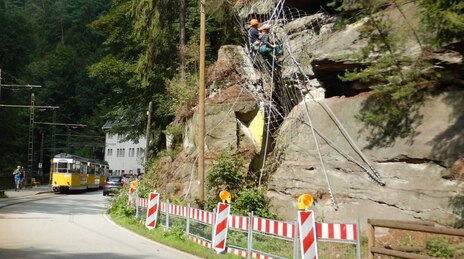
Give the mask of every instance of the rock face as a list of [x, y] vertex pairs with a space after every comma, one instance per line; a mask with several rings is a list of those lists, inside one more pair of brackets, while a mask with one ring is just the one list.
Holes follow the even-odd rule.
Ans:
[[[316, 202], [314, 208], [317, 218], [329, 222], [346, 222], [358, 219], [376, 218], [406, 220], [419, 219], [433, 221], [443, 225], [464, 227], [464, 114], [462, 81], [455, 87], [429, 96], [418, 109], [416, 118], [412, 124], [413, 129], [410, 135], [397, 138], [387, 144], [377, 145], [372, 142], [374, 131], [355, 117], [362, 111], [369, 95], [367, 87], [351, 90], [341, 90], [344, 86], [337, 79], [337, 74], [348, 68], [363, 66], [348, 59], [339, 59], [343, 55], [355, 52], [366, 45], [366, 41], [359, 37], [363, 21], [346, 26], [343, 30], [334, 30], [334, 19], [319, 13], [314, 15], [293, 20], [275, 31], [289, 45], [285, 48], [282, 75], [283, 80], [298, 82], [302, 77], [311, 80], [309, 85], [316, 87], [322, 86], [331, 98], [316, 101], [306, 98], [286, 116], [276, 137], [274, 152], [281, 154], [280, 164], [269, 180], [267, 193], [275, 210], [281, 217], [291, 220], [295, 220], [297, 197], [305, 192], [314, 195]], [[241, 78], [240, 82], [231, 83], [231, 87], [220, 87], [215, 89], [206, 101], [206, 169], [211, 160], [207, 157], [229, 146], [238, 147], [242, 145], [254, 146], [256, 154], [262, 151], [255, 138], [263, 135], [250, 133], [250, 125], [263, 125], [262, 103], [253, 97], [264, 94], [265, 77], [256, 70], [242, 47], [238, 46], [225, 46], [220, 50], [218, 61], [231, 60]], [[196, 146], [198, 113], [185, 122], [183, 146], [188, 151], [186, 162], [192, 163]], [[176, 170], [180, 184], [187, 194], [194, 195], [197, 191], [198, 185], [192, 179], [192, 165], [180, 165]], [[445, 55], [434, 57], [443, 67], [452, 66], [462, 78], [462, 54], [455, 50], [449, 58]], [[412, 56], [416, 55], [420, 47], [409, 33], [404, 44]], [[403, 12], [407, 14], [413, 28], [416, 10], [411, 2], [403, 6]], [[368, 176], [369, 166], [376, 169], [386, 186], [379, 185]], [[405, 18], [395, 9], [386, 10], [387, 15], [398, 21]], [[338, 126], [320, 102], [328, 105], [340, 122]], [[328, 191], [329, 185], [339, 209], [335, 211]], [[315, 137], [308, 124], [308, 116], [315, 130]], [[347, 141], [347, 135], [341, 134], [345, 130], [353, 141]], [[363, 157], [356, 151], [356, 147], [362, 151]], [[402, 22], [397, 24], [396, 29], [401, 29]], [[293, 50], [293, 57], [289, 56], [289, 50]], [[259, 10], [269, 10], [267, 6]]]
[[[377, 147], [368, 149], [370, 133], [367, 126], [354, 117], [359, 112], [367, 96], [366, 94], [348, 98], [332, 98], [325, 100], [347, 131], [375, 169], [379, 172], [386, 184], [381, 186], [373, 182], [361, 167], [350, 161], [332, 147], [335, 145], [360, 163], [365, 164], [318, 102], [308, 102], [307, 107], [315, 129], [320, 133], [317, 138], [330, 185], [339, 206], [338, 212], [333, 209], [328, 192], [328, 185], [310, 128], [297, 119], [307, 116], [304, 104], [297, 106], [285, 122], [279, 135], [280, 145], [275, 148], [284, 154], [280, 166], [272, 177], [268, 194], [280, 215], [289, 219], [295, 218], [296, 198], [305, 192], [314, 195], [317, 202], [314, 208], [317, 215], [328, 221], [340, 221], [351, 219], [381, 218], [410, 220], [419, 219], [433, 221], [447, 225], [455, 225], [462, 221], [463, 204], [455, 205], [452, 201], [460, 198], [464, 190], [464, 182], [458, 179], [458, 173], [453, 173], [456, 177], [443, 177], [443, 173], [463, 154], [464, 122], [461, 117], [454, 116], [455, 112], [461, 110], [459, 102], [448, 102], [464, 98], [464, 91], [454, 91], [441, 94], [426, 101], [419, 112], [423, 115], [422, 121], [415, 124], [415, 135], [397, 140], [389, 146]], [[455, 162], [454, 171], [460, 171], [459, 162]], [[325, 139], [329, 140], [330, 146]]]

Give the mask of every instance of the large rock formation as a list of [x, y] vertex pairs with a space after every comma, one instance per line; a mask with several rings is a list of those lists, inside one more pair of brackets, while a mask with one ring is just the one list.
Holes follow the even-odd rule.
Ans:
[[[448, 89], [429, 95], [415, 111], [411, 134], [396, 138], [389, 142], [373, 142], [377, 137], [374, 131], [356, 117], [364, 107], [370, 89], [364, 85], [345, 85], [338, 80], [337, 75], [346, 69], [365, 65], [341, 56], [358, 51], [367, 42], [359, 37], [362, 21], [347, 26], [341, 30], [335, 30], [333, 19], [320, 13], [292, 21], [276, 31], [285, 40], [289, 47], [284, 53], [283, 80], [306, 78], [312, 80], [308, 86], [324, 86], [330, 98], [322, 100], [331, 109], [369, 162], [379, 173], [386, 185], [382, 187], [371, 179], [364, 168], [369, 167], [338, 126], [319, 102], [300, 97], [301, 102], [285, 118], [277, 135], [274, 152], [280, 154], [279, 166], [270, 178], [268, 194], [277, 213], [285, 219], [295, 219], [297, 197], [305, 192], [315, 196], [316, 203], [314, 207], [318, 218], [327, 221], [351, 221], [369, 218], [404, 219], [423, 219], [446, 225], [463, 227], [464, 223], [464, 189], [463, 176], [464, 138], [464, 109], [462, 105], [464, 94], [461, 78]], [[266, 76], [259, 73], [254, 67], [243, 48], [239, 46], [224, 46], [220, 51], [218, 61], [232, 60], [236, 70], [241, 76], [240, 80], [230, 83], [231, 87], [215, 87], [207, 100], [206, 111], [206, 129], [207, 163], [211, 162], [212, 155], [229, 146], [239, 147], [243, 144], [253, 146], [256, 154], [262, 154], [263, 122], [265, 118], [262, 107]], [[196, 145], [197, 127], [197, 112], [193, 117], [185, 122], [184, 143], [185, 153], [183, 159], [192, 163]], [[444, 53], [431, 55], [441, 66], [456, 70], [456, 75], [463, 76], [462, 53], [450, 50]], [[176, 178], [176, 184], [188, 194], [195, 195], [198, 186], [194, 180], [191, 166], [180, 165], [176, 171], [181, 177]], [[412, 57], [419, 52], [419, 44], [410, 34], [404, 44]], [[404, 13], [409, 16], [413, 29], [416, 10], [411, 2], [403, 7]], [[387, 15], [395, 20], [405, 19], [396, 9], [386, 10]], [[329, 182], [339, 209], [334, 211], [328, 191]], [[318, 147], [309, 126], [308, 115], [314, 125]], [[288, 50], [293, 50], [291, 57]], [[403, 29], [398, 25], [395, 29]]]
[[[268, 193], [276, 209], [283, 216], [290, 219], [295, 217], [296, 198], [303, 193], [313, 194], [317, 201], [315, 208], [316, 214], [328, 221], [342, 221], [348, 219], [382, 218], [411, 220], [418, 219], [433, 221], [447, 225], [462, 225], [462, 213], [464, 205], [454, 202], [462, 199], [464, 188], [464, 182], [459, 179], [459, 164], [454, 165], [453, 177], [448, 177], [447, 171], [458, 158], [463, 155], [464, 145], [464, 134], [462, 130], [464, 124], [461, 101], [464, 97], [464, 91], [457, 90], [430, 97], [420, 109], [419, 113], [424, 117], [415, 124], [414, 134], [403, 138], [399, 138], [388, 146], [378, 146], [370, 147], [370, 129], [355, 117], [360, 111], [368, 94], [348, 98], [336, 97], [325, 100], [326, 104], [331, 108], [342, 124], [364, 154], [384, 179], [386, 186], [381, 186], [372, 181], [361, 167], [350, 161], [332, 146], [336, 146], [358, 161], [366, 165], [319, 103], [311, 102], [306, 104], [315, 129], [320, 133], [317, 137], [328, 178], [327, 182], [310, 128], [299, 119], [308, 116], [304, 103], [295, 108], [285, 121], [279, 136], [277, 150], [283, 154], [281, 164], [274, 174], [270, 184]], [[328, 194], [328, 181], [332, 188], [339, 210], [335, 212]]]

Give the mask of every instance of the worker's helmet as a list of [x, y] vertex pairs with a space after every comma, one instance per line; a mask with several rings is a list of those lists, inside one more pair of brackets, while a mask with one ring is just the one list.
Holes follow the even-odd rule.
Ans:
[[271, 25], [269, 24], [265, 24], [259, 28], [259, 31], [265, 30], [269, 30], [271, 27]]
[[259, 21], [256, 19], [251, 19], [250, 22], [250, 26], [255, 26], [259, 24]]

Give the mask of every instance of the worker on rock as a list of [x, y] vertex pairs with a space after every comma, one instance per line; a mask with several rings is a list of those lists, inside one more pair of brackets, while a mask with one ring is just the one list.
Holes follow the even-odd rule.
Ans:
[[259, 52], [269, 63], [270, 64], [275, 66], [276, 67], [280, 68], [280, 65], [277, 63], [278, 61], [280, 49], [280, 45], [278, 44], [274, 44], [270, 42], [270, 37], [269, 32], [271, 28], [271, 25], [267, 24], [265, 24], [259, 28], [260, 33], [261, 32], [259, 37], [260, 41], [260, 45]]
[[259, 32], [258, 28], [259, 22], [257, 19], [252, 19], [251, 18], [248, 32], [249, 48], [251, 51], [256, 52], [259, 50], [260, 44], [259, 36]]

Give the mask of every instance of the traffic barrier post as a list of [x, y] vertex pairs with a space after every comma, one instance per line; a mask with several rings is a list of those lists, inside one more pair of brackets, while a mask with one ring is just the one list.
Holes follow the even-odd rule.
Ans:
[[298, 218], [300, 243], [301, 259], [318, 259], [318, 249], [317, 244], [316, 231], [314, 217], [314, 212], [310, 210], [306, 211], [298, 211]]
[[155, 192], [151, 192], [149, 195], [148, 205], [146, 221], [145, 226], [150, 230], [156, 227], [156, 223], [158, 214], [159, 200], [159, 194]]
[[222, 203], [218, 203], [217, 209], [217, 213], [215, 215], [215, 224], [214, 226], [212, 244], [213, 248], [218, 254], [226, 249], [226, 244], [228, 228], [228, 223], [230, 211], [230, 205], [228, 204]]

